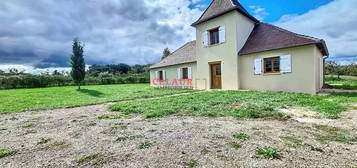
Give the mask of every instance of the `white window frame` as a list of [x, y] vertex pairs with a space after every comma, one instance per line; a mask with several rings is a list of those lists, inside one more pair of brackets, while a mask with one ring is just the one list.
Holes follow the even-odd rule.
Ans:
[[[225, 26], [218, 26], [220, 27], [216, 27], [208, 30], [202, 33], [202, 39], [203, 47], [207, 47], [214, 46], [225, 43], [226, 41], [226, 37], [227, 37], [226, 33], [226, 29]], [[218, 43], [212, 44], [211, 43], [211, 35], [210, 31], [217, 29], [218, 29]]]

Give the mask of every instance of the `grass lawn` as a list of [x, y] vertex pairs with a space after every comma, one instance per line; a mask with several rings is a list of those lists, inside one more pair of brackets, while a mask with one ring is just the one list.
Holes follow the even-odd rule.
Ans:
[[348, 106], [347, 103], [357, 102], [357, 93], [343, 93], [320, 96], [316, 96], [303, 94], [249, 91], [217, 91], [215, 92], [202, 92], [189, 95], [176, 96], [163, 99], [139, 101], [133, 102], [121, 103], [111, 106], [110, 109], [114, 111], [121, 111], [127, 114], [134, 113], [141, 113], [146, 117], [155, 117], [173, 114], [179, 114], [199, 116], [232, 116], [242, 118], [261, 118], [263, 117], [284, 118], [284, 115], [278, 112], [278, 109], [285, 108], [292, 106], [298, 106], [305, 107], [312, 110], [323, 113], [327, 118], [337, 118], [341, 112], [347, 110]]
[[43, 88], [31, 89], [0, 90], [0, 113], [22, 112], [23, 111], [31, 110], [50, 109], [66, 107], [73, 107], [85, 105], [99, 104], [107, 102], [128, 100], [140, 98], [148, 98], [166, 95], [189, 92], [193, 92], [193, 90], [184, 90], [162, 89], [156, 89], [148, 85], [150, 84], [124, 84], [122, 85], [107, 85], [85, 86], [79, 91], [76, 90], [77, 86]]
[[326, 83], [330, 85], [332, 88], [336, 89], [353, 90], [357, 90], [357, 77], [351, 76], [341, 76], [339, 80], [337, 77], [338, 76], [326, 76]]

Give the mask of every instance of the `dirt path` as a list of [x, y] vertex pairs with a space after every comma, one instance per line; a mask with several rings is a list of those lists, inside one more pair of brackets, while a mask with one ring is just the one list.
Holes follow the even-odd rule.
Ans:
[[353, 109], [351, 109], [342, 113], [339, 119], [327, 119], [320, 114], [316, 112], [302, 108], [296, 108], [284, 109], [280, 111], [283, 112], [291, 116], [293, 120], [295, 120], [302, 123], [306, 123], [324, 125], [328, 125], [333, 127], [337, 127], [350, 130], [354, 132], [357, 132], [357, 109], [357, 104], [353, 104], [351, 105]]
[[[338, 120], [322, 122], [300, 122], [294, 118], [286, 121], [266, 120], [239, 120], [232, 118], [214, 118], [179, 116], [170, 116], [152, 119], [144, 119], [139, 115], [124, 119], [102, 120], [97, 118], [102, 115], [115, 115], [119, 113], [108, 112], [105, 104], [92, 106], [12, 114], [0, 116], [0, 149], [8, 149], [17, 150], [17, 153], [0, 159], [0, 167], [133, 167], [209, 167], [303, 167], [350, 167], [357, 166], [357, 142], [336, 142], [332, 140], [322, 140], [323, 137], [330, 136], [331, 132], [326, 133], [325, 127], [317, 127], [316, 124], [337, 125], [346, 129], [343, 133], [348, 132], [351, 137], [357, 137], [356, 130], [356, 110], [347, 112]], [[257, 155], [256, 149], [267, 146], [277, 148], [280, 155], [280, 159], [269, 160]], [[243, 132], [249, 135], [249, 139], [245, 140], [235, 139], [232, 135], [237, 132]], [[231, 141], [238, 143], [242, 146], [237, 149], [230, 146]]]

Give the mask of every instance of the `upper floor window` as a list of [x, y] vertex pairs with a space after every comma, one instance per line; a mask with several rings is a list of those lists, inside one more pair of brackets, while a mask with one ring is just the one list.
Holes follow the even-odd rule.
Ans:
[[213, 29], [209, 31], [210, 46], [211, 45], [218, 44], [219, 42], [219, 28], [215, 28], [217, 29]]
[[224, 26], [220, 26], [220, 27], [209, 30], [204, 32], [202, 36], [203, 47], [204, 46], [214, 45], [217, 44], [224, 43], [226, 39], [225, 40], [226, 35], [225, 32], [225, 28]]

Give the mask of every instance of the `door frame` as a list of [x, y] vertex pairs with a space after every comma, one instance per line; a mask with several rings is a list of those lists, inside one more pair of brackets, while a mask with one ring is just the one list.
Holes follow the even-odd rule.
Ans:
[[[211, 62], [207, 63], [209, 64], [209, 71], [210, 73], [209, 75], [210, 79], [209, 77], [210, 81], [210, 89], [222, 89], [222, 63], [221, 61], [214, 61], [216, 62]], [[213, 76], [212, 67], [215, 65], [220, 65], [221, 67], [221, 76], [220, 85], [221, 87], [219, 88], [213, 88]]]

